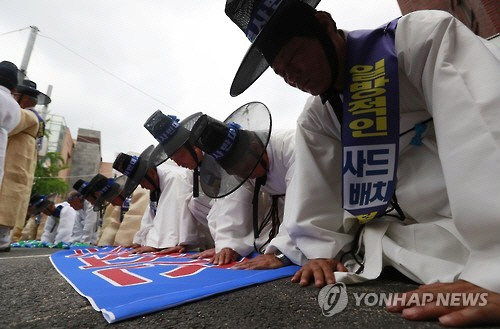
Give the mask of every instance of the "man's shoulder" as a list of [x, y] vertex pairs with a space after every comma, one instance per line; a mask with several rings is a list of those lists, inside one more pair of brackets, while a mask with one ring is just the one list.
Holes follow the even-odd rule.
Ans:
[[433, 30], [432, 26], [440, 25], [443, 22], [450, 21], [455, 19], [451, 14], [445, 11], [439, 10], [419, 10], [407, 14], [401, 17], [398, 23], [398, 26], [403, 25], [421, 25], [424, 29], [428, 29]]

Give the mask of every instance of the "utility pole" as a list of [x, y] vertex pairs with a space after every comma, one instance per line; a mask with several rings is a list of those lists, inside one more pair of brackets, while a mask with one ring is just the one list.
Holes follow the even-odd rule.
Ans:
[[18, 77], [19, 81], [20, 81], [24, 80], [27, 74], [27, 69], [28, 65], [33, 49], [37, 34], [40, 30], [35, 26], [30, 26], [31, 30], [31, 32], [28, 41], [21, 64], [20, 69], [20, 73]]
[[[41, 112], [41, 115], [44, 120], [46, 120], [46, 117], [48, 113], [48, 105], [44, 105]], [[53, 86], [49, 84], [47, 90], [46, 95], [49, 97], [51, 97], [51, 93], [52, 93]]]

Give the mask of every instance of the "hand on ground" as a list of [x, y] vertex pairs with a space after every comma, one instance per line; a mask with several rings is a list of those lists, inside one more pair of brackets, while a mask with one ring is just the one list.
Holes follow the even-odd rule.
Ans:
[[182, 253], [186, 251], [185, 246], [178, 245], [178, 246], [166, 248], [159, 251], [158, 254], [166, 255], [176, 253]]
[[333, 272], [335, 271], [348, 272], [347, 268], [340, 262], [334, 259], [310, 259], [301, 269], [296, 272], [292, 279], [292, 282], [298, 283], [302, 286], [308, 286], [311, 281], [315, 281], [314, 282], [315, 287], [320, 288], [328, 284], [335, 284], [335, 278]]
[[224, 248], [219, 252], [215, 254], [215, 256], [209, 261], [215, 265], [223, 265], [228, 264], [235, 261], [239, 258], [240, 258], [240, 255], [232, 249], [230, 248]]
[[[466, 281], [459, 280], [452, 283], [436, 283], [421, 286], [417, 289], [406, 293], [401, 301], [397, 301], [395, 304], [387, 306], [387, 310], [393, 312], [401, 312], [403, 317], [409, 320], [438, 320], [442, 325], [447, 326], [459, 327], [468, 326], [476, 326], [490, 324], [500, 324], [500, 294], [489, 291]], [[443, 300], [450, 301], [447, 306], [443, 305]], [[411, 301], [419, 301], [417, 306]], [[471, 305], [471, 301], [476, 301], [474, 305]], [[454, 295], [459, 297], [452, 298]]]
[[188, 257], [190, 258], [194, 258], [198, 259], [205, 258], [210, 258], [210, 259], [214, 257], [215, 255], [215, 248], [211, 248], [199, 253], [194, 254]]
[[142, 246], [135, 248], [130, 252], [133, 254], [145, 253], [150, 252], [155, 252], [161, 250], [156, 248], [148, 246]]
[[263, 254], [244, 262], [238, 263], [231, 268], [236, 269], [247, 269], [252, 270], [269, 269], [273, 269], [282, 267], [283, 263], [277, 258], [276, 258], [274, 254]]

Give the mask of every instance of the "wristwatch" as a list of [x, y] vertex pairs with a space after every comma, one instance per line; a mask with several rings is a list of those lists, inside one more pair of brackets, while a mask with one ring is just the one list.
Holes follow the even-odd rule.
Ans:
[[276, 249], [275, 256], [283, 265], [284, 266], [292, 265], [292, 263], [290, 259], [280, 251]]

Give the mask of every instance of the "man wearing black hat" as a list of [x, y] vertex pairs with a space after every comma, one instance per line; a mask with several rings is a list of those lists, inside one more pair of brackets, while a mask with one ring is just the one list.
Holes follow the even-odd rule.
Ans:
[[94, 209], [102, 213], [102, 226], [97, 244], [100, 246], [117, 245], [128, 247], [132, 245], [134, 237], [140, 227], [140, 221], [147, 207], [147, 197], [144, 189], [140, 187], [133, 191], [132, 195], [125, 198], [122, 194], [124, 187], [123, 179], [126, 176], [121, 176], [116, 179], [106, 177], [98, 173], [90, 182], [79, 180], [74, 184], [73, 188], [81, 193], [88, 202], [92, 203]]
[[32, 111], [37, 117], [39, 121], [39, 130], [37, 136], [37, 142], [38, 150], [40, 150], [43, 138], [45, 134], [45, 121], [36, 110], [35, 107], [37, 105], [48, 105], [51, 101], [50, 97], [43, 93], [38, 90], [36, 83], [30, 80], [23, 80], [22, 83], [17, 86], [14, 95], [16, 101], [20, 104], [21, 108]]
[[[21, 119], [21, 109], [14, 99], [11, 94], [17, 84], [17, 77], [18, 69], [13, 63], [6, 61], [2, 61], [0, 64], [0, 191], [3, 184], [4, 172], [5, 174], [4, 168], [6, 160], [6, 156], [8, 141], [8, 134], [12, 132], [19, 124]], [[0, 251], [6, 251], [10, 250], [10, 237], [11, 229], [14, 227], [16, 219], [7, 215], [7, 213], [4, 217], [0, 211]]]
[[20, 109], [18, 104], [16, 103], [11, 94], [17, 84], [17, 75], [18, 69], [13, 63], [5, 61], [0, 62], [0, 185], [1, 187], [4, 171], [4, 167], [5, 155], [7, 144], [8, 133], [18, 125], [20, 120]]
[[[256, 0], [227, 0], [226, 13], [246, 34], [252, 43], [231, 87], [231, 95], [238, 95], [256, 80], [269, 66], [289, 84], [313, 95], [298, 120], [296, 139], [296, 166], [285, 214], [287, 227], [293, 240], [309, 260], [293, 279], [306, 286], [312, 278], [318, 287], [335, 281], [358, 282], [378, 277], [384, 264], [390, 264], [415, 281], [422, 283], [445, 282], [438, 286], [424, 286], [418, 292], [489, 292], [493, 299], [500, 293], [500, 243], [498, 239], [500, 206], [500, 169], [500, 118], [498, 114], [500, 63], [500, 49], [475, 35], [459, 21], [446, 13], [438, 11], [422, 11], [411, 13], [373, 30], [347, 32], [338, 29], [329, 13], [314, 10], [319, 0], [260, 1]], [[406, 308], [402, 315], [411, 319], [438, 319], [445, 325], [461, 325], [500, 321], [493, 311], [484, 317], [472, 307]], [[354, 250], [348, 272], [331, 274], [339, 264], [335, 259], [348, 249]], [[361, 238], [348, 245], [357, 229]], [[405, 308], [395, 305], [391, 310], [400, 311]], [[344, 208], [351, 214], [344, 218]], [[364, 255], [357, 253], [364, 248]]]
[[134, 237], [134, 242], [137, 246], [136, 252], [143, 252], [156, 251], [181, 245], [189, 246], [193, 248], [202, 247], [209, 243], [211, 238], [207, 228], [200, 225], [193, 217], [188, 207], [188, 202], [192, 196], [192, 183], [189, 179], [190, 175], [186, 169], [167, 164], [160, 166], [168, 157], [161, 145], [155, 148], [151, 145], [138, 157], [120, 153], [113, 163], [113, 168], [128, 177], [124, 190], [123, 195], [128, 196], [139, 184], [150, 191], [150, 208], [144, 213], [140, 229]]
[[37, 156], [37, 140], [40, 136], [40, 123], [44, 124], [44, 122], [39, 120], [39, 114], [33, 109], [39, 98], [44, 105], [49, 103], [51, 99], [36, 90], [36, 84], [28, 80], [24, 80], [23, 84], [16, 86], [13, 95], [21, 107], [21, 118], [20, 122], [14, 130], [10, 133], [7, 148], [5, 167], [5, 178], [4, 183], [0, 191], [0, 216], [10, 217], [16, 220], [11, 237], [13, 241], [19, 240], [25, 224], [25, 211], [28, 207], [29, 199], [33, 182]]
[[35, 209], [31, 215], [35, 215], [40, 212], [41, 212], [48, 216], [47, 220], [45, 224], [43, 233], [41, 237], [41, 241], [53, 244], [56, 244], [60, 242], [70, 243], [73, 229], [77, 214], [75, 210], [71, 207], [69, 203], [65, 201], [61, 203], [55, 204], [52, 197], [48, 197], [41, 195], [38, 200], [34, 200]]
[[[200, 148], [192, 144], [189, 140], [190, 131], [193, 125], [200, 116], [201, 112], [193, 114], [180, 121], [176, 116], [163, 114], [159, 109], [151, 115], [145, 123], [144, 126], [153, 136], [159, 143], [158, 147], [162, 148], [166, 155], [179, 165], [178, 166], [192, 170], [194, 173], [185, 179], [192, 185], [192, 192], [189, 197], [187, 206], [191, 215], [198, 224], [202, 227], [201, 232], [208, 237], [199, 237], [203, 240], [207, 239], [211, 245], [212, 243], [210, 236], [208, 226], [207, 216], [211, 209], [214, 201], [199, 189], [199, 168], [204, 159], [204, 155]], [[177, 247], [162, 251], [165, 253], [176, 252], [181, 252], [185, 249], [182, 245]]]
[[98, 220], [98, 212], [94, 211], [93, 206], [79, 193], [74, 191], [68, 196], [67, 201], [76, 212], [77, 216], [73, 230], [70, 242], [77, 242], [91, 244], [97, 244]]
[[[212, 260], [216, 264], [226, 264], [235, 260], [240, 256], [247, 256], [254, 251], [267, 253], [235, 267], [253, 269], [275, 268], [294, 263], [300, 264], [304, 259], [302, 253], [293, 245], [285, 229], [279, 226], [282, 221], [287, 188], [293, 174], [294, 158], [294, 130], [275, 131], [271, 136], [271, 117], [266, 105], [254, 101], [235, 110], [223, 123], [206, 115], [201, 116], [192, 127], [190, 141], [205, 152], [205, 159], [201, 166], [201, 185], [204, 192], [211, 197], [219, 198], [209, 214], [208, 219], [214, 233], [216, 253]], [[259, 214], [259, 204], [260, 190], [271, 196], [271, 207], [267, 213]]]

